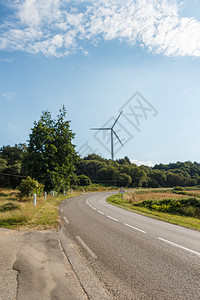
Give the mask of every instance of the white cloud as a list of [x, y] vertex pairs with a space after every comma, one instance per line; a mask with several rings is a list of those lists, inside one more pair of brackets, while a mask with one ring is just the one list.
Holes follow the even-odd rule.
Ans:
[[143, 161], [135, 160], [131, 160], [131, 163], [135, 164], [139, 166], [143, 165], [147, 166], [152, 167], [156, 164], [154, 164], [150, 161], [145, 161], [147, 162]]
[[7, 127], [11, 130], [15, 130], [17, 128], [11, 123], [7, 123]]
[[21, 2], [18, 6], [18, 13], [17, 13], [21, 22], [22, 23], [30, 27], [37, 27], [41, 25], [42, 22], [51, 24], [53, 22], [58, 20], [60, 16], [61, 12], [60, 7], [60, 1], [58, 0], [24, 0], [26, 1], [21, 1]]
[[11, 63], [13, 60], [12, 59], [4, 58], [0, 58], [0, 62], [4, 62]]
[[50, 0], [18, 0], [15, 9], [14, 21], [6, 19], [0, 28], [0, 50], [17, 50], [24, 51], [35, 54], [41, 53], [47, 56], [63, 56], [68, 55], [77, 51], [81, 51], [87, 55], [87, 51], [82, 51], [82, 42], [86, 40], [96, 45], [101, 38], [107, 41], [115, 39], [134, 47], [136, 43], [154, 53], [170, 56], [187, 56], [200, 57], [200, 22], [194, 18], [189, 17], [180, 18], [179, 11], [178, 1], [172, 0], [106, 0], [86, 1]]
[[3, 93], [1, 96], [5, 98], [7, 101], [11, 101], [14, 100], [17, 94], [18, 93], [9, 92], [7, 93]]

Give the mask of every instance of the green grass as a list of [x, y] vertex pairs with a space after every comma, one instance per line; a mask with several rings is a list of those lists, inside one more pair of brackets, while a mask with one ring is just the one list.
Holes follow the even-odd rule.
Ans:
[[200, 232], [200, 220], [196, 218], [183, 216], [172, 214], [155, 211], [150, 210], [146, 208], [142, 207], [133, 206], [133, 204], [128, 202], [121, 199], [121, 195], [117, 194], [119, 195], [114, 195], [107, 198], [107, 202], [114, 205], [119, 207], [125, 209], [150, 217], [160, 220], [177, 225], [178, 225], [192, 229], [199, 230]]

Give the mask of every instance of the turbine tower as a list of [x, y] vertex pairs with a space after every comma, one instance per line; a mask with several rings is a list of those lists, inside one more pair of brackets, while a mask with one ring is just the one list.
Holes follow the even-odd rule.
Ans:
[[112, 126], [113, 127], [107, 128], [91, 128], [91, 130], [110, 130], [111, 132], [111, 159], [114, 160], [114, 142], [113, 144], [114, 134], [118, 140], [123, 147], [123, 145], [121, 141], [118, 136], [114, 130], [115, 129], [113, 129], [116, 124], [122, 113], [122, 110], [119, 115]]

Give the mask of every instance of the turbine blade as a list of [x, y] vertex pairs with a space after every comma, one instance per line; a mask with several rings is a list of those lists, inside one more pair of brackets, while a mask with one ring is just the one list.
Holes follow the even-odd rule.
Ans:
[[111, 128], [92, 128], [89, 130], [111, 130]]
[[112, 130], [120, 117], [123, 111], [121, 111], [119, 115], [115, 121], [112, 127]]
[[118, 140], [123, 147], [123, 144], [114, 130], [112, 130]]

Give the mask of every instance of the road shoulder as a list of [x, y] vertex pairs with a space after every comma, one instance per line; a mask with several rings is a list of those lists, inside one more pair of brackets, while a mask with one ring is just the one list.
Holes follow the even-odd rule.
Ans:
[[4, 229], [0, 229], [0, 250], [1, 254], [0, 259], [1, 274], [0, 281], [0, 300], [9, 300], [18, 299], [23, 300], [27, 299], [32, 300], [38, 299], [43, 300], [49, 299], [72, 300], [84, 300], [88, 299], [62, 249], [57, 231], [44, 231], [20, 232]]

